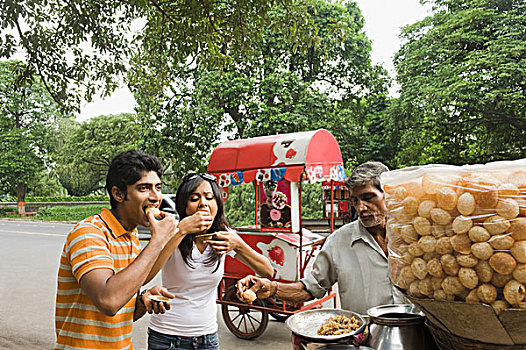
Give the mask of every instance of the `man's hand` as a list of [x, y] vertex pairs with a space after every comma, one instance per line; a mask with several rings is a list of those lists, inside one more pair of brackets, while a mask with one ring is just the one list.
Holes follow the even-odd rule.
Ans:
[[162, 248], [178, 231], [179, 233], [178, 223], [174, 215], [161, 211], [159, 215], [158, 214], [156, 219], [152, 211], [148, 211], [147, 216], [150, 223], [151, 242], [153, 240], [162, 242]]
[[214, 221], [214, 217], [202, 211], [198, 211], [190, 216], [186, 217], [180, 221], [178, 227], [184, 235], [190, 234], [206, 232], [210, 228]]
[[170, 309], [170, 302], [165, 302], [155, 301], [149, 298], [149, 296], [156, 295], [163, 296], [171, 299], [175, 298], [173, 294], [169, 293], [167, 289], [159, 285], [156, 285], [148, 290], [147, 292], [142, 295], [142, 300], [145, 306], [148, 313], [152, 315], [152, 312], [156, 314], [160, 313], [163, 314]]
[[250, 275], [245, 277], [237, 282], [237, 295], [240, 300], [247, 302], [246, 298], [244, 298], [242, 294], [250, 290], [255, 293], [258, 299], [265, 299], [270, 297], [271, 293], [271, 286], [272, 282], [269, 280], [264, 278], [260, 278], [255, 276]]

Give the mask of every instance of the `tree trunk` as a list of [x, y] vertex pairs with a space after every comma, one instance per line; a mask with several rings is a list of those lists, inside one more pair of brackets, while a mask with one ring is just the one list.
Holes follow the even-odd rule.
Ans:
[[17, 210], [18, 214], [24, 213], [26, 212], [25, 207], [25, 198], [27, 190], [27, 184], [23, 183], [24, 182], [19, 182], [17, 185], [17, 199], [18, 203]]

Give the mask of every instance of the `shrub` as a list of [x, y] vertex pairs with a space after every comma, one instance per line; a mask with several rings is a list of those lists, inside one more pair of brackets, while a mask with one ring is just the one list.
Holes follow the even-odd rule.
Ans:
[[101, 208], [110, 208], [109, 204], [107, 205], [90, 205], [68, 206], [57, 206], [50, 208], [43, 207], [39, 208], [37, 212], [36, 219], [48, 221], [78, 221], [82, 220], [87, 217], [100, 212]]

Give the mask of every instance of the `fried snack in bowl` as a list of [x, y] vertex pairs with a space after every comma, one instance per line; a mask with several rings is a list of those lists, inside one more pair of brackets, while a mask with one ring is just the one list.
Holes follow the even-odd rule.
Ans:
[[430, 211], [431, 220], [432, 219], [434, 223], [441, 225], [447, 225], [451, 223], [452, 219], [451, 214], [447, 211], [443, 209], [439, 208], [435, 208]]
[[461, 195], [458, 199], [457, 204], [457, 208], [459, 212], [463, 215], [467, 216], [473, 213], [475, 209], [475, 199], [471, 193], [466, 192]]
[[511, 224], [510, 224], [509, 220], [506, 219], [498, 215], [493, 215], [484, 220], [483, 227], [492, 235], [502, 234], [503, 233], [510, 228]]
[[466, 233], [471, 229], [473, 225], [473, 221], [468, 217], [461, 215], [455, 218], [452, 223], [452, 231], [458, 234]]
[[476, 288], [479, 283], [479, 279], [475, 270], [471, 268], [461, 267], [458, 273], [458, 275], [459, 279], [462, 285], [468, 289], [472, 289]]
[[517, 241], [521, 241], [526, 240], [526, 218], [522, 217], [511, 220], [510, 228], [505, 232], [512, 234], [510, 235]]
[[517, 263], [513, 256], [507, 253], [503, 252], [498, 252], [493, 254], [491, 258], [489, 259], [489, 263], [493, 270], [498, 273], [503, 274], [501, 275], [511, 274], [516, 267]]
[[446, 210], [451, 210], [457, 207], [457, 194], [452, 188], [448, 187], [442, 187], [437, 191], [436, 195], [437, 203], [438, 207], [439, 207]]
[[414, 215], [418, 212], [419, 202], [417, 198], [412, 196], [407, 196], [402, 202], [402, 208], [403, 208], [402, 212], [409, 215]]
[[509, 305], [506, 301], [502, 300], [495, 300], [491, 305], [497, 315], [500, 315], [502, 311], [506, 309]]
[[467, 234], [459, 234], [452, 237], [451, 237], [450, 241], [453, 248], [456, 252], [463, 254], [469, 254], [471, 251], [471, 243], [472, 243]]
[[478, 299], [477, 290], [475, 289], [471, 290], [470, 291], [466, 297], [465, 296], [465, 301], [469, 303], [479, 303], [480, 301], [479, 297]]
[[460, 268], [459, 264], [458, 264], [456, 259], [453, 255], [449, 254], [445, 254], [441, 256], [440, 260], [443, 270], [447, 275], [451, 276], [455, 276], [457, 275]]
[[491, 279], [491, 284], [498, 288], [502, 288], [513, 278], [511, 274], [502, 274], [495, 272], [494, 272]]
[[437, 277], [444, 277], [445, 275], [440, 262], [438, 258], [435, 257], [427, 262], [426, 268], [428, 273], [432, 276]]
[[431, 224], [428, 219], [423, 217], [417, 216], [413, 221], [413, 226], [417, 233], [422, 236], [429, 235], [431, 235]]
[[517, 265], [512, 274], [513, 278], [518, 281], [522, 283], [526, 283], [526, 264], [523, 264], [521, 263]]
[[496, 250], [502, 250], [500, 251], [508, 250], [512, 247], [515, 241], [511, 235], [507, 234], [503, 234], [501, 235], [496, 235], [491, 237], [488, 241], [489, 244]]
[[445, 236], [447, 237], [442, 237], [438, 239], [435, 248], [436, 252], [443, 255], [451, 253], [453, 250], [453, 248], [451, 244], [450, 237]]
[[326, 335], [324, 336], [338, 335], [350, 333], [360, 328], [361, 322], [353, 316], [350, 318], [341, 315], [327, 319], [320, 327], [317, 332], [318, 335]]
[[[389, 216], [388, 230], [390, 255], [389, 262], [398, 267], [390, 270], [393, 283], [404, 290], [411, 296], [450, 301], [466, 301], [472, 303], [495, 303], [495, 308], [526, 307], [526, 292], [522, 297], [522, 288], [526, 288], [526, 170], [526, 159], [515, 161], [497, 162], [480, 165], [453, 166], [447, 165], [426, 165], [391, 171], [382, 174], [382, 182], [390, 192], [387, 196], [391, 202], [389, 208], [396, 208]], [[503, 294], [505, 286], [510, 301], [505, 301]]]
[[517, 261], [521, 263], [526, 263], [526, 241], [516, 241], [510, 249], [510, 252]]
[[457, 254], [456, 257], [457, 263], [462, 267], [473, 267], [477, 265], [479, 261], [480, 260], [471, 253], [468, 254]]
[[244, 301], [250, 303], [256, 300], [257, 298], [256, 294], [251, 290], [247, 290], [242, 293], [243, 302]]
[[425, 261], [421, 258], [415, 258], [411, 264], [411, 269], [414, 275], [421, 280], [424, 279], [427, 275], [427, 265]]
[[424, 236], [419, 239], [418, 244], [420, 248], [425, 253], [432, 253], [435, 251], [437, 240], [432, 236]]
[[482, 302], [489, 304], [496, 300], [497, 294], [497, 290], [493, 285], [486, 283], [485, 284], [481, 284], [477, 289], [477, 295]]
[[447, 276], [443, 281], [441, 285], [443, 290], [447, 293], [457, 295], [463, 294], [466, 290], [467, 289], [463, 286], [458, 277], [451, 276]]
[[510, 280], [505, 286], [503, 290], [503, 294], [505, 299], [510, 305], [514, 306], [518, 306], [522, 302], [526, 295], [526, 290], [523, 284], [515, 280]]
[[474, 226], [468, 231], [468, 235], [471, 241], [476, 242], [486, 242], [491, 238], [491, 234], [484, 228], [480, 226]]
[[471, 253], [477, 258], [481, 260], [487, 260], [492, 256], [494, 252], [493, 248], [489, 243], [485, 242], [477, 242], [479, 243], [474, 243], [471, 247]]
[[148, 298], [154, 301], [163, 302], [169, 302], [173, 299], [160, 295], [149, 295]]
[[431, 200], [425, 200], [419, 204], [418, 210], [418, 214], [420, 217], [429, 218], [431, 214], [430, 213], [432, 209], [436, 207], [436, 205], [435, 201]]
[[148, 215], [149, 212], [152, 212], [155, 218], [156, 217], [160, 215], [160, 210], [154, 205], [148, 205], [145, 209], [145, 213]]
[[475, 267], [476, 272], [479, 279], [481, 283], [487, 283], [491, 282], [492, 278], [493, 278], [494, 272], [490, 265], [489, 266], [489, 262], [485, 260], [481, 260]]
[[506, 199], [499, 200], [496, 209], [497, 214], [506, 219], [512, 219], [518, 216], [520, 211], [519, 208], [519, 203], [515, 200], [510, 198], [506, 198]]

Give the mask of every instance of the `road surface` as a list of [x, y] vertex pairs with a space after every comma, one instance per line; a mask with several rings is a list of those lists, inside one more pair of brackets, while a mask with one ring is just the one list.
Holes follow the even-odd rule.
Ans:
[[[54, 308], [59, 257], [66, 234], [74, 224], [8, 220], [0, 219], [0, 308], [2, 315], [0, 319], [0, 349], [12, 350], [45, 349], [52, 349], [55, 340], [54, 327]], [[222, 349], [279, 350], [291, 349], [291, 336], [285, 325], [270, 318], [266, 331], [257, 339], [250, 341], [238, 339], [227, 329], [218, 311], [219, 335]], [[134, 324], [133, 341], [135, 349], [146, 349], [146, 332], [149, 316], [147, 315]], [[160, 284], [159, 275], [152, 283]]]

